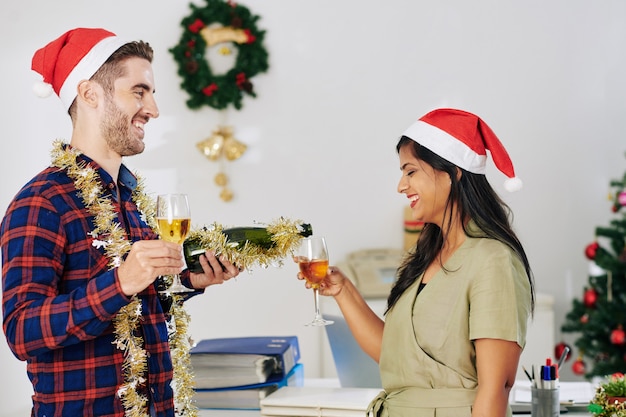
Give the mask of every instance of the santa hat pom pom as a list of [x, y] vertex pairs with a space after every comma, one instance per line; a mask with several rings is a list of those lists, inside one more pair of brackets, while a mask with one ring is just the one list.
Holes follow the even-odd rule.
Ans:
[[508, 178], [504, 183], [504, 188], [509, 192], [513, 192], [518, 191], [522, 188], [523, 184], [520, 178], [515, 177], [513, 178]]
[[53, 92], [53, 89], [51, 84], [43, 82], [38, 82], [33, 85], [33, 90], [36, 95], [41, 98], [45, 98], [50, 96]]

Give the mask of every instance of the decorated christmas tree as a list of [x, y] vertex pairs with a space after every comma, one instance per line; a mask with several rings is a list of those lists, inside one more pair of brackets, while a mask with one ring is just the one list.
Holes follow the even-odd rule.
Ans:
[[[602, 377], [618, 372], [626, 372], [626, 193], [626, 172], [620, 180], [611, 180], [610, 185], [611, 191], [610, 196], [611, 208], [615, 216], [607, 226], [600, 226], [595, 229], [595, 240], [586, 247], [585, 255], [590, 261], [588, 282], [583, 291], [581, 299], [574, 299], [571, 311], [566, 315], [566, 319], [562, 327], [563, 332], [579, 333], [574, 345], [578, 348], [577, 358], [572, 367], [574, 373], [590, 378], [594, 376]], [[589, 364], [585, 359], [590, 360]]]

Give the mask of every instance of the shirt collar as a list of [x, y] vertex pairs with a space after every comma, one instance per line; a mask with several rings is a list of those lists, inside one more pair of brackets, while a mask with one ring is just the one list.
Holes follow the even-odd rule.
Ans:
[[137, 186], [137, 179], [135, 175], [122, 163], [118, 176], [118, 182], [122, 185], [128, 188], [133, 192]]
[[[117, 185], [113, 183], [113, 179], [111, 175], [92, 159], [86, 155], [81, 153], [77, 159], [82, 160], [96, 170], [104, 187], [113, 190]], [[118, 174], [118, 182], [119, 186], [127, 188], [130, 192], [134, 191], [137, 186], [137, 177], [123, 164], [121, 164]], [[115, 199], [117, 197], [117, 193], [112, 193]]]

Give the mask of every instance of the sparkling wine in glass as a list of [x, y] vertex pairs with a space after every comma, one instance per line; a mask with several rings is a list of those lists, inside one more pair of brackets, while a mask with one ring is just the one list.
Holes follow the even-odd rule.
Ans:
[[[156, 219], [160, 237], [161, 239], [179, 244], [182, 244], [190, 230], [191, 221], [190, 218], [190, 211], [187, 194], [164, 194], [157, 197], [157, 206]], [[184, 286], [180, 280], [180, 276], [177, 274], [173, 276], [172, 286], [160, 292], [165, 293], [171, 293], [192, 292], [193, 290]]]
[[326, 277], [329, 263], [328, 252], [324, 237], [309, 237], [302, 240], [300, 245], [295, 255], [294, 260], [298, 263], [300, 271], [310, 285], [314, 292], [315, 314], [313, 321], [307, 324], [309, 326], [322, 326], [332, 324], [334, 321], [326, 320], [321, 316], [319, 306], [319, 288], [321, 283]]

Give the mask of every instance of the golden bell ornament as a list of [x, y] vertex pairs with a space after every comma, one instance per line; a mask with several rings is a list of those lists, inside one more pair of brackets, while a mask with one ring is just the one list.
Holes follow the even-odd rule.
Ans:
[[222, 126], [212, 132], [212, 135], [208, 138], [200, 142], [195, 146], [209, 159], [213, 161], [218, 160], [221, 156], [225, 156], [227, 160], [232, 161], [241, 157], [247, 149], [248, 146], [234, 138], [232, 128]]
[[223, 152], [227, 160], [232, 161], [237, 159], [241, 157], [247, 149], [247, 145], [237, 140], [234, 137], [230, 136], [225, 139], [223, 146]]
[[196, 145], [199, 150], [210, 160], [215, 161], [221, 157], [224, 140], [223, 136], [214, 134], [210, 137], [200, 142]]
[[228, 126], [220, 126], [213, 131], [210, 137], [196, 144], [197, 148], [211, 161], [220, 161], [220, 170], [214, 178], [215, 185], [223, 187], [219, 195], [222, 200], [226, 202], [233, 200], [234, 193], [227, 187], [228, 181], [228, 177], [223, 171], [222, 157], [229, 161], [233, 161], [241, 157], [247, 149], [247, 145], [234, 138], [232, 128]]

